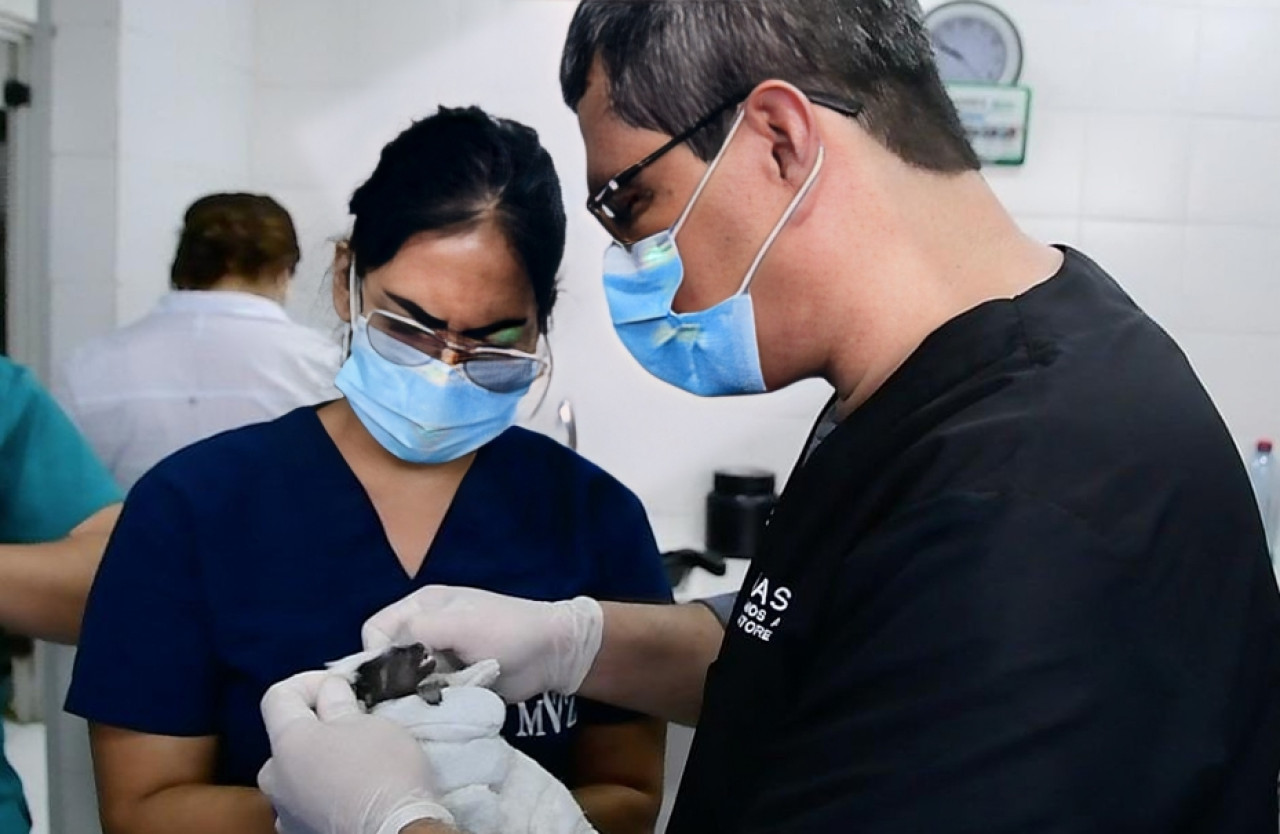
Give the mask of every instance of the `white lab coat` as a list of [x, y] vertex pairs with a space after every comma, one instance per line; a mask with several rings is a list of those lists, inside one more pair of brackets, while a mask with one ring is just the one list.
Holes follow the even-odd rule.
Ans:
[[82, 347], [66, 365], [57, 392], [61, 402], [123, 488], [128, 488], [164, 457], [196, 441], [229, 429], [276, 418], [294, 409], [340, 396], [332, 384], [342, 359], [336, 341], [291, 320], [279, 303], [264, 297], [233, 291], [177, 291], [167, 294], [145, 318]]

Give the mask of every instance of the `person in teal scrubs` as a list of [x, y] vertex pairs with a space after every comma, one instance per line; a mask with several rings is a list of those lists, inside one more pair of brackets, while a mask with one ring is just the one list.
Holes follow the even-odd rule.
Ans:
[[[74, 643], [78, 635], [85, 599], [123, 498], [118, 487], [58, 405], [28, 370], [0, 356], [0, 630], [58, 642]], [[8, 762], [0, 754], [0, 834], [27, 834], [31, 823], [20, 780]], [[7, 670], [0, 678], [0, 703], [7, 704], [12, 688]], [[0, 751], [3, 744], [3, 730], [0, 724]], [[0, 657], [0, 664], [7, 667], [7, 657]]]

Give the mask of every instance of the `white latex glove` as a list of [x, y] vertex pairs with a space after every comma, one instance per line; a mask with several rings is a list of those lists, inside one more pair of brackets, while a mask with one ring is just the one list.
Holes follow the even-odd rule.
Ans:
[[393, 645], [419, 642], [435, 650], [452, 650], [467, 664], [495, 658], [503, 671], [494, 688], [509, 703], [513, 704], [549, 691], [569, 695], [577, 692], [599, 652], [603, 633], [603, 612], [597, 601], [584, 597], [556, 603], [534, 602], [467, 588], [428, 586], [383, 610], [365, 623], [362, 633], [365, 648], [379, 651]]
[[262, 712], [274, 755], [259, 773], [259, 786], [275, 807], [281, 831], [299, 834], [396, 834], [413, 821], [430, 820], [453, 824], [452, 815], [434, 799], [434, 778], [426, 758], [411, 734], [387, 719], [363, 713], [348, 682], [322, 671], [293, 677], [270, 688], [262, 702]]

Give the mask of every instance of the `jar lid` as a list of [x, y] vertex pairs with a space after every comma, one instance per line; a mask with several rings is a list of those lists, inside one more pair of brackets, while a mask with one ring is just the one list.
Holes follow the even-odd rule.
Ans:
[[773, 495], [775, 487], [775, 475], [767, 469], [745, 467], [718, 470], [714, 474], [714, 492], [734, 495]]

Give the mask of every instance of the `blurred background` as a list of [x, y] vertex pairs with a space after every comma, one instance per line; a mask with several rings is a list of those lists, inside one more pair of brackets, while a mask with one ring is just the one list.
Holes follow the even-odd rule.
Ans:
[[[556, 363], [547, 409], [569, 398], [577, 419], [579, 451], [620, 478], [643, 498], [663, 549], [702, 546], [705, 497], [717, 468], [759, 466], [785, 478], [829, 389], [817, 382], [751, 401], [699, 401], [654, 381], [629, 358], [610, 328], [599, 276], [606, 237], [585, 212], [584, 160], [574, 116], [561, 102], [557, 76], [559, 52], [575, 3], [568, 0], [6, 0], [0, 3], [0, 66], [6, 73], [2, 193], [5, 213], [4, 351], [46, 380], [78, 346], [142, 316], [168, 288], [168, 270], [184, 208], [203, 193], [244, 190], [271, 194], [297, 221], [304, 256], [287, 305], [297, 319], [337, 335], [326, 279], [332, 240], [348, 231], [345, 203], [387, 139], [440, 104], [475, 104], [535, 126], [557, 161], [569, 206], [569, 240], [552, 337]], [[1025, 57], [1021, 82], [1034, 91], [1025, 164], [986, 173], [1031, 235], [1078, 247], [1100, 262], [1184, 347], [1244, 451], [1280, 426], [1280, 0], [999, 0], [1021, 33]], [[39, 724], [12, 730], [8, 740], [38, 816], [36, 830], [49, 831], [44, 791], [54, 791], [55, 831], [80, 832], [57, 821], [77, 812], [57, 792], [65, 767], [53, 753], [47, 785]]]

